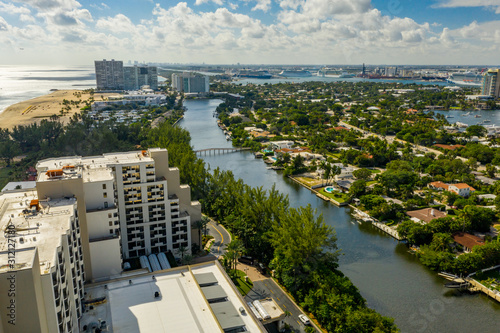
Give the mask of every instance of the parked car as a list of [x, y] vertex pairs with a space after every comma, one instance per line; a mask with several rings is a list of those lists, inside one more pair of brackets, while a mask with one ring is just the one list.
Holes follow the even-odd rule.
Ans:
[[253, 265], [253, 261], [254, 261], [252, 257], [248, 256], [241, 256], [238, 260], [239, 262], [250, 265]]
[[257, 266], [257, 267], [260, 272], [260, 273], [265, 274], [266, 272], [266, 268], [264, 264], [263, 263], [259, 263]]
[[307, 317], [303, 314], [301, 314], [298, 316], [301, 322], [305, 325], [310, 325], [310, 321], [308, 317]]

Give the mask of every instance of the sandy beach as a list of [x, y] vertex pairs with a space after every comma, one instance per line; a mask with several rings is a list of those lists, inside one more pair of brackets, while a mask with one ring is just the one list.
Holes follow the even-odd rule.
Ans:
[[[79, 112], [85, 105], [85, 101], [90, 99], [91, 95], [80, 90], [58, 90], [49, 94], [11, 105], [0, 114], [0, 127], [11, 129], [16, 126], [21, 125], [28, 125], [45, 119], [49, 119], [52, 115], [61, 115], [61, 109], [65, 109], [65, 114], [58, 119], [65, 124], [74, 114]], [[95, 101], [99, 101], [111, 95], [117, 94], [102, 94], [98, 93], [93, 96]], [[71, 101], [81, 101], [78, 105], [68, 104], [69, 111], [63, 103], [64, 100]]]

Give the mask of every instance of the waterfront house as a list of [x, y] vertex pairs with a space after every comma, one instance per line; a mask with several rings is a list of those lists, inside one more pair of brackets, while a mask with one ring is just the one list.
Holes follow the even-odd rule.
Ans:
[[276, 141], [270, 142], [271, 148], [273, 150], [279, 150], [285, 148], [291, 149], [294, 144], [294, 141], [285, 140], [283, 141]]
[[418, 223], [424, 224], [428, 223], [433, 220], [438, 218], [445, 217], [447, 214], [436, 209], [432, 208], [425, 208], [423, 209], [411, 211], [406, 212], [407, 215], [410, 216], [411, 220], [412, 220]]
[[459, 244], [464, 247], [464, 252], [471, 252], [474, 246], [481, 246], [485, 244], [483, 240], [480, 238], [476, 236], [467, 233], [461, 232], [460, 232], [453, 234], [452, 237], [455, 243]]

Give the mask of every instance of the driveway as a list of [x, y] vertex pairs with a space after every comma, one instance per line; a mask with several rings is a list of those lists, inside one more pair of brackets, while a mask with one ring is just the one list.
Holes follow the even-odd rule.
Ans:
[[253, 281], [253, 288], [245, 297], [245, 301], [250, 302], [252, 301], [270, 297], [274, 299], [276, 303], [280, 306], [282, 310], [290, 312], [290, 316], [286, 317], [285, 321], [291, 328], [293, 333], [305, 333], [305, 327], [299, 319], [298, 315], [303, 313], [289, 298], [275, 282], [270, 278], [265, 278], [257, 281]]
[[218, 258], [224, 255], [225, 251], [225, 246], [231, 242], [231, 236], [223, 226], [219, 224], [212, 220], [208, 223], [207, 228], [208, 234], [214, 237], [214, 242], [211, 247], [210, 252], [213, 255]]

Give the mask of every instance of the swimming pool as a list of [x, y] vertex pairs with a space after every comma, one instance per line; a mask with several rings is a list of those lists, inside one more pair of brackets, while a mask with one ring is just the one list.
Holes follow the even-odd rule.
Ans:
[[325, 188], [324, 191], [328, 193], [333, 193], [334, 191], [338, 191], [337, 190], [336, 188], [332, 186], [329, 186]]

